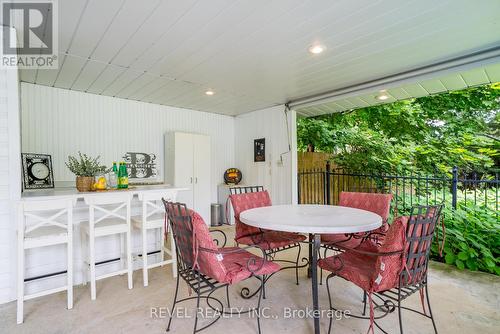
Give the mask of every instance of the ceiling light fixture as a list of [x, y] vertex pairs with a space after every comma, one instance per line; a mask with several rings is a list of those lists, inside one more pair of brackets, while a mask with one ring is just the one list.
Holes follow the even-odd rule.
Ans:
[[376, 95], [376, 99], [380, 101], [384, 101], [388, 99], [389, 99], [390, 96], [388, 94], [386, 90], [381, 90], [377, 96]]
[[308, 49], [311, 54], [318, 54], [322, 53], [325, 49], [325, 47], [321, 45], [317, 44], [309, 47], [309, 49]]
[[211, 96], [215, 94], [215, 92], [211, 90], [207, 90], [205, 93], [206, 95]]

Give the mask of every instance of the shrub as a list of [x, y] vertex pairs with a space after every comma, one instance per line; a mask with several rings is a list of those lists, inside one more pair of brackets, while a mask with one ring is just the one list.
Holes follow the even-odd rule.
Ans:
[[[489, 208], [471, 205], [470, 203], [462, 203], [454, 210], [447, 207], [444, 211], [444, 220], [446, 228], [446, 241], [444, 249], [444, 262], [454, 265], [461, 269], [465, 268], [476, 271], [477, 270], [496, 274], [500, 276], [500, 225], [497, 212]], [[436, 244], [432, 249], [432, 256], [435, 258], [440, 258]]]
[[[492, 207], [481, 201], [474, 202], [463, 198], [463, 193], [459, 193], [457, 209], [452, 209], [451, 200], [451, 194], [446, 194], [444, 202], [443, 217], [444, 224], [446, 228], [444, 250], [440, 255], [438, 241], [444, 239], [440, 226], [437, 227], [436, 237], [431, 249], [431, 257], [435, 260], [441, 261], [455, 266], [460, 269], [467, 269], [475, 271], [481, 271], [500, 275], [500, 223], [498, 212]], [[397, 199], [398, 215], [409, 215], [411, 205], [426, 203], [425, 197], [414, 196], [410, 205], [410, 196], [404, 197], [399, 195]], [[435, 200], [429, 200], [430, 204], [443, 203], [442, 198]], [[487, 197], [495, 195], [491, 189]]]

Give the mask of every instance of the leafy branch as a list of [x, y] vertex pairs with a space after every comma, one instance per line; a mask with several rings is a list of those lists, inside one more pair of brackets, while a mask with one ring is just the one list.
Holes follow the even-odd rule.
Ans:
[[499, 84], [470, 88], [463, 90], [362, 108], [346, 113], [337, 113], [308, 118], [299, 118], [297, 122], [297, 138], [299, 151], [307, 150], [308, 145], [312, 145], [319, 151], [332, 153], [334, 165], [353, 171], [372, 172], [399, 172], [404, 170], [429, 174], [438, 174], [449, 173], [454, 165], [466, 173], [486, 174], [500, 167], [500, 89], [494, 88]]
[[78, 151], [78, 157], [68, 156], [68, 160], [65, 164], [71, 172], [77, 176], [88, 177], [93, 177], [99, 174], [103, 174], [108, 172], [111, 170], [102, 164], [101, 166], [99, 161], [100, 157], [92, 158]]

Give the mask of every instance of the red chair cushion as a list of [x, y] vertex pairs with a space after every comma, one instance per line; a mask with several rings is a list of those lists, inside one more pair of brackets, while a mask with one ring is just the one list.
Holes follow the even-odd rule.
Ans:
[[387, 221], [389, 217], [391, 200], [392, 200], [392, 194], [369, 193], [355, 192], [341, 192], [338, 205], [343, 206], [360, 209], [372, 212], [377, 214], [382, 217], [383, 224], [387, 224]]
[[261, 191], [255, 192], [229, 195], [234, 212], [235, 220], [235, 241], [244, 245], [257, 245], [266, 250], [287, 246], [305, 240], [307, 237], [294, 233], [287, 233], [277, 232], [265, 229], [261, 229], [247, 225], [240, 221], [240, 215], [243, 211], [255, 208], [262, 207], [271, 206], [272, 204], [268, 191]]
[[347, 280], [352, 282], [364, 290], [370, 292], [384, 291], [396, 287], [399, 279], [399, 275], [404, 267], [404, 254], [379, 256], [362, 254], [358, 252], [359, 250], [377, 253], [384, 253], [402, 251], [405, 246], [405, 234], [408, 217], [400, 217], [391, 225], [382, 246], [376, 247], [373, 245], [363, 245], [356, 250], [348, 250], [343, 253], [323, 259], [319, 260], [318, 264], [320, 268], [330, 271]]
[[193, 248], [193, 255], [197, 251], [194, 249], [196, 246], [208, 249], [213, 252], [198, 250], [196, 255], [194, 255], [195, 261], [198, 265], [198, 270], [203, 274], [217, 280], [217, 281], [222, 282], [226, 279], [228, 272], [222, 261], [222, 256], [218, 255], [218, 249], [209, 231], [208, 227], [201, 216], [193, 210], [190, 210], [194, 232], [195, 244]]
[[[220, 282], [232, 284], [239, 282], [251, 276], [252, 274], [251, 270], [256, 270], [255, 274], [260, 275], [268, 275], [280, 270], [280, 266], [274, 262], [266, 261], [260, 270], [259, 268], [262, 264], [262, 258], [259, 257], [247, 251], [240, 250], [239, 252], [224, 254], [222, 262], [227, 271], [227, 276]], [[226, 248], [221, 248], [220, 251], [234, 250], [240, 249], [236, 247], [230, 247]], [[257, 259], [255, 263], [250, 259]]]
[[[195, 242], [194, 247], [202, 247], [211, 251], [193, 249], [194, 259], [195, 263], [197, 263], [199, 272], [218, 281], [218, 282], [231, 284], [236, 283], [249, 277], [253, 274], [247, 267], [251, 258], [255, 259], [255, 264], [250, 261], [250, 270], [257, 270], [262, 263], [262, 258], [249, 252], [244, 250], [223, 254], [226, 251], [232, 251], [240, 249], [236, 247], [218, 248], [210, 234], [208, 227], [201, 216], [193, 210], [190, 210], [192, 220]], [[268, 275], [280, 270], [280, 266], [272, 261], [266, 261], [262, 267], [254, 273], [258, 275]]]
[[238, 243], [240, 238], [250, 235], [256, 234], [261, 232], [261, 229], [251, 226], [247, 225], [240, 221], [240, 215], [243, 211], [254, 208], [262, 207], [271, 206], [272, 204], [268, 191], [260, 191], [258, 192], [254, 192], [230, 195], [230, 198], [234, 213], [235, 219], [235, 239]]
[[339, 276], [347, 280], [352, 282], [361, 288], [366, 291], [370, 291], [372, 284], [372, 277], [375, 270], [375, 262], [373, 256], [364, 255], [357, 253], [347, 251], [335, 256], [331, 256], [324, 259], [320, 259], [318, 262], [320, 268], [328, 271], [335, 272]]
[[348, 248], [355, 248], [359, 246], [361, 244], [362, 240], [361, 238], [356, 238], [347, 236], [344, 234], [323, 234], [325, 235], [321, 235], [321, 243], [326, 244], [337, 244], [340, 246]]
[[257, 245], [265, 250], [269, 250], [290, 245], [303, 241], [307, 238], [303, 235], [294, 233], [282, 232], [274, 232], [270, 231], [249, 236], [245, 236], [237, 240], [238, 243], [245, 245]]
[[[375, 278], [373, 289], [373, 291], [385, 291], [398, 286], [400, 273], [404, 268], [404, 254], [398, 254], [400, 255], [384, 256], [378, 256], [376, 266], [378, 274]], [[396, 219], [390, 227], [381, 246], [377, 249], [379, 253], [389, 253], [404, 250], [406, 242], [406, 229], [409, 217], [403, 216]]]
[[[339, 199], [339, 205], [342, 206], [360, 209], [375, 213], [382, 217], [382, 226], [374, 231], [381, 234], [385, 234], [389, 228], [388, 221], [390, 210], [390, 206], [392, 198], [392, 194], [369, 193], [355, 192], [341, 192]], [[337, 242], [345, 239], [345, 235], [321, 235], [322, 242], [328, 243], [329, 242]], [[361, 242], [361, 238], [364, 234], [358, 234], [359, 238], [353, 240], [342, 244], [344, 246], [350, 248], [356, 248]], [[378, 236], [379, 242], [383, 242], [383, 236]]]

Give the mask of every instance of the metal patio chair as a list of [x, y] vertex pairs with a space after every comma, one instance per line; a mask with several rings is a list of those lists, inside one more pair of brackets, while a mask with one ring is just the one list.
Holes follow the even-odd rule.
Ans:
[[[403, 333], [402, 309], [411, 311], [431, 319], [434, 330], [437, 334], [437, 330], [431, 308], [428, 290], [428, 264], [430, 251], [436, 227], [440, 220], [442, 205], [434, 206], [416, 206], [412, 208], [411, 216], [398, 217], [390, 227], [381, 246], [367, 240], [358, 247], [353, 249], [346, 249], [340, 254], [320, 260], [318, 264], [320, 268], [331, 272], [326, 281], [330, 310], [338, 311], [333, 305], [329, 282], [333, 278], [338, 276], [353, 283], [362, 289], [369, 298], [363, 300], [364, 308], [362, 315], [349, 315], [356, 318], [370, 319], [369, 331], [374, 332], [374, 325], [384, 333], [388, 333], [376, 322], [388, 314], [398, 310], [400, 332]], [[423, 311], [412, 309], [401, 305], [403, 300], [417, 292], [420, 294]], [[367, 303], [369, 307], [370, 316], [365, 316]], [[333, 321], [330, 317], [329, 332], [331, 331]], [[424, 303], [427, 299], [428, 315]], [[375, 311], [381, 311], [379, 315], [375, 315]]]
[[[226, 239], [224, 234], [224, 243], [220, 249], [213, 239], [207, 226], [200, 215], [193, 211], [188, 209], [185, 204], [169, 202], [163, 200], [175, 243], [177, 262], [177, 279], [172, 311], [178, 303], [195, 299], [197, 303], [195, 321], [193, 333], [196, 333], [211, 326], [223, 315], [238, 314], [256, 312], [258, 332], [261, 333], [260, 322], [260, 309], [262, 293], [259, 293], [257, 307], [236, 313], [225, 311], [225, 307], [222, 301], [216, 298], [213, 294], [221, 288], [226, 288], [227, 307], [230, 307], [228, 286], [253, 277], [258, 278], [261, 287], [264, 283], [263, 276], [272, 274], [280, 269], [279, 265], [267, 260], [264, 252], [256, 246], [242, 248], [234, 247], [224, 247]], [[208, 307], [215, 311], [215, 317], [208, 324], [204, 324], [198, 329], [200, 302], [203, 298], [206, 302]], [[179, 283], [181, 278], [196, 295], [196, 296], [179, 299]], [[262, 253], [262, 257], [250, 253], [246, 249], [256, 249]], [[172, 315], [170, 311], [170, 318], [168, 322], [167, 331], [171, 329]]]
[[[360, 209], [376, 213], [382, 217], [382, 226], [376, 230], [369, 233], [371, 240], [380, 244], [389, 227], [388, 223], [392, 198], [392, 194], [357, 192], [348, 192], [342, 191], [339, 196], [339, 201], [338, 205], [348, 207]], [[357, 233], [353, 234], [325, 234], [321, 236], [321, 241], [323, 249], [323, 258], [326, 258], [328, 250], [339, 252], [343, 250], [336, 248], [337, 244], [347, 248], [354, 248], [360, 245], [368, 234], [364, 233]], [[323, 281], [323, 272], [321, 269], [320, 274], [320, 285]]]
[[[234, 187], [229, 190], [231, 191], [230, 200], [234, 211], [235, 221], [235, 240], [237, 244], [248, 245], [254, 245], [263, 249], [267, 258], [277, 262], [292, 264], [291, 266], [282, 267], [281, 270], [290, 269], [295, 269], [296, 284], [299, 285], [298, 274], [298, 269], [307, 266], [307, 259], [303, 259], [305, 264], [299, 265], [301, 249], [301, 242], [306, 241], [306, 236], [300, 234], [288, 232], [280, 232], [253, 227], [241, 222], [240, 217], [241, 212], [249, 209], [273, 205], [268, 192], [264, 190], [262, 186], [253, 186], [251, 187]], [[275, 255], [280, 252], [295, 248], [297, 249], [296, 261], [280, 259], [275, 259]], [[245, 287], [241, 292], [242, 297], [249, 298], [255, 295], [258, 291], [252, 293]], [[271, 276], [266, 276], [264, 281], [266, 282]], [[264, 290], [264, 298], [267, 297]]]

